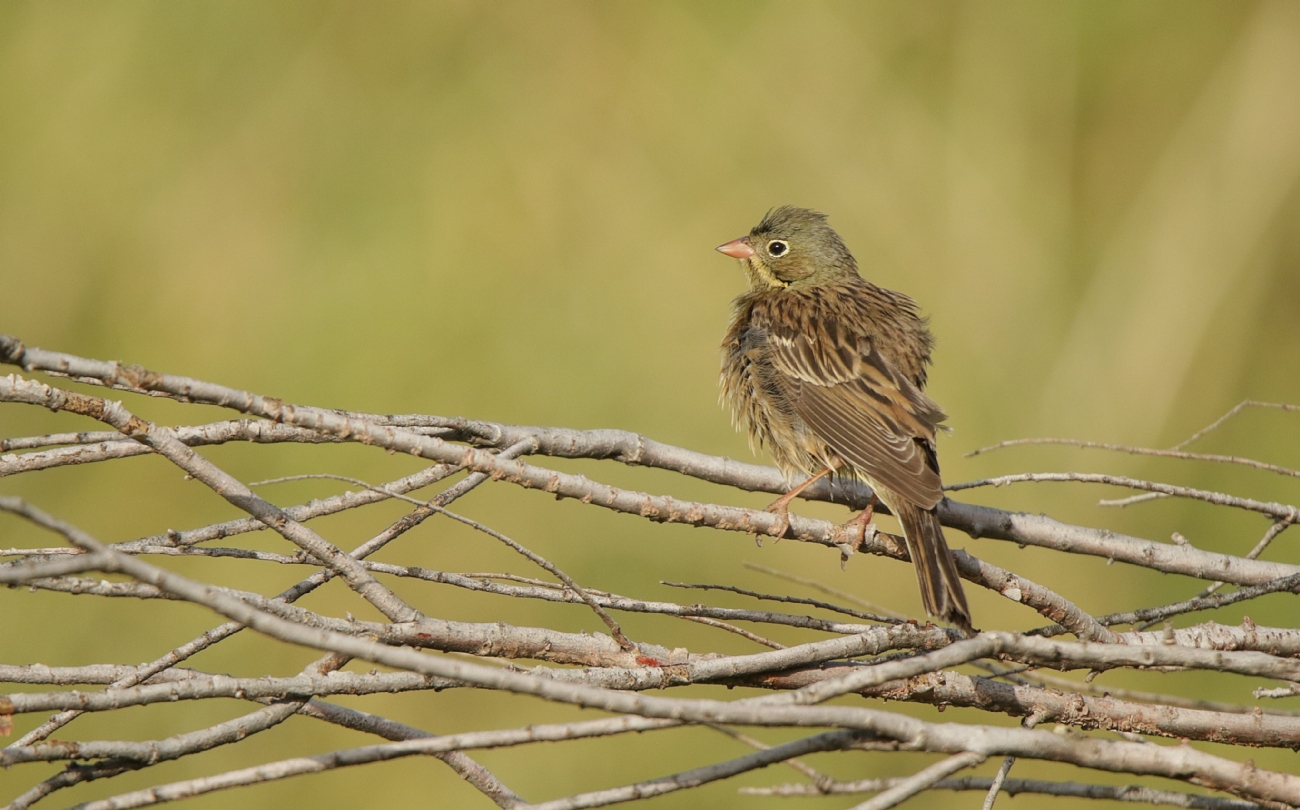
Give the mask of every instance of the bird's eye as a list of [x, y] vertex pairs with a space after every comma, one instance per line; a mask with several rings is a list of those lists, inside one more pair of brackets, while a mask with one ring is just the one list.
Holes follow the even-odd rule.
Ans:
[[784, 255], [789, 251], [789, 247], [788, 243], [782, 240], [771, 240], [767, 246], [767, 250], [770, 255], [778, 258]]

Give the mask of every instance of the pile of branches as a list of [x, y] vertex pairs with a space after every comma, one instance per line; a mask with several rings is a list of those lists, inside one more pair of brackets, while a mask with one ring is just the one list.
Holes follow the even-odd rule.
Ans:
[[[822, 601], [784, 597], [792, 613], [643, 600], [581, 586], [552, 563], [488, 526], [447, 509], [484, 483], [533, 489], [648, 520], [765, 536], [784, 530], [773, 513], [621, 489], [534, 463], [547, 457], [598, 459], [666, 470], [747, 491], [782, 492], [789, 486], [776, 470], [665, 445], [631, 433], [526, 427], [420, 415], [390, 416], [305, 407], [203, 381], [33, 348], [0, 335], [0, 362], [24, 371], [0, 378], [0, 400], [92, 417], [106, 430], [0, 439], [0, 477], [156, 453], [247, 514], [246, 518], [110, 544], [20, 498], [0, 495], [0, 511], [50, 531], [59, 545], [0, 549], [0, 583], [37, 590], [118, 598], [183, 600], [212, 611], [214, 627], [138, 666], [93, 662], [73, 667], [3, 662], [0, 681], [50, 688], [0, 695], [0, 730], [10, 732], [15, 714], [56, 713], [0, 751], [0, 766], [17, 775], [27, 763], [67, 763], [55, 776], [28, 781], [6, 806], [25, 809], [63, 788], [141, 770], [265, 733], [295, 714], [374, 735], [369, 744], [166, 784], [79, 805], [88, 809], [140, 807], [242, 786], [415, 755], [435, 756], [501, 808], [600, 807], [685, 790], [784, 761], [803, 774], [799, 782], [744, 790], [767, 795], [871, 794], [859, 808], [888, 808], [926, 790], [982, 791], [988, 808], [1001, 792], [1083, 797], [1202, 808], [1300, 807], [1300, 777], [1182, 745], [1152, 744], [1151, 737], [1239, 746], [1300, 748], [1300, 716], [1268, 708], [1096, 687], [1048, 673], [1055, 670], [1210, 671], [1279, 681], [1279, 688], [1255, 691], [1257, 702], [1300, 692], [1300, 628], [1206, 623], [1175, 629], [1167, 619], [1300, 588], [1300, 567], [1260, 559], [1269, 542], [1300, 517], [1297, 507], [1115, 476], [1019, 475], [956, 487], [1066, 478], [1132, 487], [1147, 497], [1193, 497], [1266, 515], [1273, 525], [1250, 555], [1234, 556], [1202, 550], [1179, 537], [1164, 543], [948, 499], [939, 508], [943, 525], [970, 535], [1101, 558], [1216, 583], [1185, 602], [1106, 616], [1090, 616], [1064, 594], [960, 551], [953, 552], [963, 578], [1041, 614], [1045, 625], [1026, 634], [989, 630], [969, 639], [949, 629]], [[752, 745], [753, 753], [638, 783], [544, 801], [528, 802], [466, 752], [638, 732], [652, 762], [657, 729], [702, 725]], [[297, 505], [277, 506], [203, 456], [197, 448], [230, 442], [319, 444], [351, 442], [428, 461], [429, 467], [385, 484], [354, 480], [346, 493]], [[469, 687], [612, 712], [601, 719], [442, 735], [339, 705], [328, 697]], [[547, 572], [546, 578], [449, 572], [370, 561], [371, 556], [435, 514], [459, 521], [508, 545]], [[388, 587], [396, 577], [516, 599], [566, 603], [599, 616], [609, 634], [569, 634], [544, 627], [451, 621], [424, 615]], [[154, 741], [51, 739], [82, 714], [164, 702], [221, 698], [248, 701], [251, 711], [233, 720]], [[188, 659], [246, 630], [322, 654], [299, 674], [244, 678], [183, 666]], [[628, 639], [615, 618], [622, 611], [690, 619], [742, 635], [765, 650], [742, 655], [661, 647]], [[275, 596], [208, 584], [149, 561], [171, 556], [229, 558], [303, 567], [302, 581]], [[940, 757], [911, 776], [856, 782], [837, 782], [797, 758], [831, 751], [928, 752]], [[240, 419], [171, 428], [139, 417], [121, 402], [41, 381], [87, 383], [120, 392], [229, 409]], [[310, 528], [318, 518], [397, 499], [410, 505], [403, 517], [346, 552]], [[792, 514], [785, 538], [906, 561], [902, 539], [876, 530], [860, 538], [827, 521]], [[1145, 778], [1133, 786], [1017, 779], [1007, 775], [1017, 757]], [[375, 622], [313, 612], [294, 603], [336, 577], [386, 618]], [[991, 714], [988, 724], [931, 722], [882, 708], [884, 700], [967, 707]], [[296, 555], [221, 546], [224, 538], [270, 530], [296, 545]], [[871, 494], [865, 486], [820, 483], [804, 497], [865, 506]], [[677, 695], [695, 683], [752, 687], [731, 701]], [[765, 727], [808, 729], [793, 742], [767, 746], [739, 730]], [[787, 647], [762, 637], [762, 627], [775, 625], [806, 633], [807, 641]], [[990, 758], [1002, 761], [995, 777], [959, 775]], [[1205, 789], [1156, 789], [1154, 776]], [[345, 671], [354, 659], [383, 666], [384, 670]], [[1149, 451], [1156, 454], [1209, 459], [1185, 451]], [[1295, 477], [1293, 470], [1233, 459]], [[829, 704], [847, 694], [870, 699]], [[532, 665], [501, 667], [500, 658]]]

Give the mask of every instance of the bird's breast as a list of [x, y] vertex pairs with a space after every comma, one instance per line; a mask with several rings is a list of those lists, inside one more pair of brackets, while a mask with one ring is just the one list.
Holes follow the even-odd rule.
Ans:
[[762, 446], [787, 476], [796, 471], [813, 474], [823, 468], [831, 450], [809, 430], [796, 412], [793, 402], [794, 393], [789, 389], [798, 383], [784, 377], [773, 363], [770, 337], [766, 330], [738, 318], [723, 344], [722, 394], [731, 411], [734, 423], [747, 434], [752, 450]]

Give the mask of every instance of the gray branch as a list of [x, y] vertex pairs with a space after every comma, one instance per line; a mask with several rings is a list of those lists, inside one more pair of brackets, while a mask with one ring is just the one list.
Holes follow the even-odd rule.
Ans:
[[[0, 401], [85, 415], [115, 430], [0, 438], [0, 477], [158, 453], [249, 515], [245, 518], [108, 545], [26, 502], [0, 494], [0, 508], [55, 533], [70, 546], [0, 549], [0, 582], [80, 596], [187, 601], [218, 613], [227, 622], [141, 666], [0, 664], [0, 680], [47, 688], [0, 696], [0, 732], [19, 714], [58, 712], [0, 752], [0, 767], [63, 762], [68, 768], [30, 786], [8, 806], [22, 810], [64, 787], [147, 768], [269, 731], [293, 713], [378, 736], [386, 742], [215, 774], [90, 803], [94, 808], [143, 806], [232, 787], [411, 755], [438, 757], [497, 806], [518, 809], [596, 807], [683, 790], [813, 752], [927, 752], [941, 756], [935, 764], [905, 778], [841, 784], [795, 761], [812, 786], [767, 788], [768, 795], [874, 792], [863, 808], [888, 808], [923, 790], [950, 789], [1032, 793], [1230, 810], [1300, 806], [1300, 778], [1189, 747], [1152, 745], [1147, 737], [1278, 748], [1300, 746], [1300, 716], [1292, 712], [1092, 684], [1092, 675], [1109, 670], [1215, 672], [1227, 685], [1267, 677], [1283, 688], [1259, 688], [1255, 699], [1289, 696], [1300, 686], [1300, 628], [1212, 623], [1147, 630], [1149, 623], [1300, 587], [1300, 566], [1264, 560], [1271, 540], [1300, 516], [1293, 505], [1105, 474], [1021, 473], [950, 488], [1024, 481], [1064, 481], [1124, 486], [1160, 497], [1184, 497], [1267, 514], [1273, 527], [1244, 557], [1204, 551], [1178, 536], [1164, 543], [946, 499], [939, 508], [943, 524], [966, 533], [1240, 586], [1235, 593], [1205, 593], [1175, 604], [1093, 618], [1060, 592], [957, 550], [953, 555], [964, 578], [1048, 617], [1053, 625], [1029, 633], [985, 632], [967, 640], [941, 628], [827, 603], [720, 587], [746, 599], [779, 598], [795, 613], [645, 600], [582, 586], [481, 519], [472, 524], [526, 554], [563, 581], [557, 584], [506, 573], [458, 574], [365, 559], [484, 481], [531, 489], [637, 517], [761, 536], [777, 533], [780, 520], [766, 512], [624, 489], [544, 466], [523, 456], [594, 459], [665, 470], [742, 490], [782, 493], [791, 485], [774, 469], [672, 447], [626, 431], [517, 426], [439, 416], [366, 414], [301, 406], [198, 380], [30, 348], [0, 335], [0, 362], [121, 391], [231, 409], [238, 419], [173, 428], [139, 419], [124, 404], [13, 375], [0, 378]], [[708, 724], [758, 748], [754, 753], [631, 784], [529, 804], [464, 752], [474, 749], [560, 741], [672, 728], [684, 724]], [[262, 445], [355, 443], [426, 459], [431, 467], [389, 483], [360, 489], [285, 508], [271, 504], [195, 451], [231, 441]], [[451, 688], [490, 690], [613, 713], [606, 719], [443, 736], [325, 701], [323, 697]], [[500, 599], [538, 599], [594, 611], [616, 636], [421, 616], [382, 582], [388, 577], [461, 588]], [[43, 740], [82, 714], [177, 700], [245, 699], [263, 704], [239, 718], [155, 740]], [[247, 628], [283, 643], [319, 650], [326, 656], [294, 677], [240, 677], [181, 668], [185, 660]], [[1169, 778], [1234, 794], [1232, 800], [1163, 790], [950, 775], [987, 758], [1073, 764], [1090, 770]], [[311, 574], [276, 597], [185, 578], [145, 562], [149, 555], [237, 559], [237, 565], [308, 565]], [[740, 656], [632, 642], [620, 635], [613, 610], [702, 622], [765, 647]], [[396, 499], [413, 503], [413, 510], [346, 554], [306, 525], [317, 518]], [[843, 560], [859, 552], [908, 560], [902, 539], [876, 530], [860, 540], [830, 521], [791, 517], [793, 538], [834, 549]], [[325, 615], [293, 603], [336, 576], [385, 615], [381, 622]], [[877, 701], [902, 701], [1023, 719], [1020, 729], [964, 716], [945, 724], [877, 708]], [[862, 508], [872, 495], [864, 484], [820, 481], [804, 497]], [[296, 544], [297, 553], [223, 547], [213, 541], [269, 529]], [[1295, 474], [1295, 470], [1236, 457], [1106, 446], [1111, 449]], [[727, 726], [817, 730], [809, 737], [770, 747]], [[759, 696], [709, 701], [696, 695], [701, 684], [760, 688]], [[460, 471], [467, 477], [429, 501], [413, 493]], [[774, 625], [805, 636], [774, 641], [752, 630]], [[387, 668], [366, 673], [334, 671], [353, 658]], [[1088, 670], [1084, 683], [1053, 676], [1051, 670]], [[827, 702], [849, 694], [873, 704]], [[98, 580], [92, 571], [129, 577]]]

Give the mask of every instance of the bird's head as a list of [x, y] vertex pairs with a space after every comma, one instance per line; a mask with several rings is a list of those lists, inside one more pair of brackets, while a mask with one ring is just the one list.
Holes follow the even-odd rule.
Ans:
[[789, 206], [783, 206], [770, 211], [748, 235], [719, 246], [718, 251], [740, 260], [746, 271], [753, 291], [762, 291], [817, 284], [857, 273], [856, 262], [839, 236], [827, 223], [827, 216], [813, 210]]

